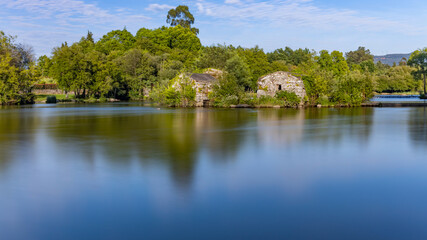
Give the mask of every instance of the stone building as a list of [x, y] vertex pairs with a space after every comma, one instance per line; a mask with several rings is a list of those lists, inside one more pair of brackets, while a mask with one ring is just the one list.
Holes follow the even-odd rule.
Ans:
[[301, 78], [296, 77], [287, 72], [279, 71], [259, 78], [258, 83], [258, 88], [257, 95], [258, 97], [265, 96], [269, 96], [274, 97], [278, 91], [282, 91], [293, 92], [302, 99], [306, 96], [306, 92], [304, 84]]
[[213, 85], [217, 82], [216, 78], [209, 74], [200, 74], [195, 73], [191, 74], [190, 79], [194, 82], [195, 86], [196, 94], [195, 100], [197, 106], [203, 106], [207, 105], [210, 99], [209, 98], [209, 94], [212, 90]]
[[212, 90], [213, 86], [218, 80], [216, 77], [220, 77], [223, 73], [219, 70], [213, 69], [209, 69], [205, 73], [199, 74], [201, 73], [181, 74], [179, 77], [179, 81], [175, 82], [173, 85], [174, 88], [178, 89], [180, 88], [179, 84], [185, 81], [190, 81], [186, 84], [191, 84], [196, 91], [196, 95], [195, 100], [198, 107], [208, 106], [210, 101], [209, 96]]

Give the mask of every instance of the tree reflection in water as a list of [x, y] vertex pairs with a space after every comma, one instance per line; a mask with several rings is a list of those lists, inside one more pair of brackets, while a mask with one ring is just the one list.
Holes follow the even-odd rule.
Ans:
[[316, 141], [323, 144], [339, 142], [344, 135], [353, 136], [366, 143], [372, 128], [373, 109], [367, 108], [333, 109], [307, 109], [303, 110], [287, 109], [232, 110], [228, 109], [162, 109], [134, 107], [103, 107], [93, 106], [87, 107], [60, 106], [56, 107], [43, 107], [23, 109], [13, 108], [0, 113], [0, 138], [2, 154], [0, 161], [0, 168], [4, 168], [16, 152], [29, 152], [35, 145], [35, 138], [46, 135], [43, 151], [48, 151], [50, 156], [59, 161], [84, 161], [94, 168], [97, 160], [130, 170], [135, 162], [139, 162], [142, 167], [152, 164], [157, 165], [161, 163], [170, 171], [175, 183], [185, 188], [190, 187], [198, 159], [203, 151], [207, 151], [212, 160], [220, 163], [233, 160], [241, 145], [248, 141], [255, 140], [254, 144], [280, 145], [284, 147], [304, 141]]
[[410, 113], [408, 117], [408, 126], [410, 138], [414, 143], [415, 144], [422, 147], [426, 147], [427, 145], [427, 110], [424, 106], [424, 108], [414, 108], [410, 109]]
[[[175, 182], [184, 187], [188, 187], [191, 183], [197, 158], [201, 150], [205, 149], [210, 152], [216, 154], [216, 159], [220, 162], [224, 159], [230, 159], [229, 155], [234, 153], [243, 139], [244, 135], [234, 133], [236, 129], [245, 126], [250, 117], [245, 111], [221, 111], [200, 109], [194, 110], [190, 109], [165, 110], [155, 111], [151, 109], [147, 112], [138, 113], [134, 112], [117, 114], [111, 113], [105, 113], [95, 116], [80, 113], [66, 114], [50, 117], [45, 117], [45, 124], [51, 127], [49, 135], [58, 146], [62, 154], [76, 155], [76, 159], [82, 158], [89, 162], [95, 161], [96, 156], [111, 163], [130, 168], [134, 159], [145, 165], [150, 163], [157, 164], [161, 162], [170, 170]], [[77, 153], [76, 148], [80, 149]]]

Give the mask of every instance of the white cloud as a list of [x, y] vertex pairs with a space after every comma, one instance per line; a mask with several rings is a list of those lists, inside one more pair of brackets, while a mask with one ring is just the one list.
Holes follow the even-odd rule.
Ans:
[[241, 4], [241, 1], [239, 0], [225, 0], [225, 3], [228, 4]]
[[151, 11], [160, 11], [169, 10], [175, 7], [173, 7], [173, 6], [165, 4], [150, 4], [146, 9], [146, 10]]
[[115, 22], [124, 23], [130, 20], [136, 20], [149, 19], [141, 14], [132, 14], [121, 9], [118, 11], [112, 12], [101, 8], [95, 4], [90, 4], [83, 1], [75, 0], [0, 0], [0, 6], [5, 9], [24, 10], [30, 15], [32, 19], [50, 19], [55, 21], [61, 25], [68, 25], [77, 22], [90, 24], [109, 23]]
[[33, 46], [38, 54], [48, 54], [52, 48], [65, 41], [71, 42], [77, 40], [89, 30], [102, 34], [114, 29], [121, 29], [124, 27], [132, 27], [136, 28], [144, 25], [150, 18], [125, 8], [120, 8], [108, 10], [101, 7], [96, 4], [89, 3], [79, 0], [0, 0], [0, 8], [3, 13], [3, 17], [0, 17], [0, 26], [4, 26], [2, 30], [14, 35], [18, 35], [19, 41], [23, 41]]
[[199, 2], [197, 3], [196, 4], [197, 8], [198, 6], [198, 11], [203, 14], [205, 14], [209, 16], [213, 16], [212, 9], [208, 8], [204, 8], [206, 7], [202, 4], [204, 3]]
[[227, 21], [231, 24], [241, 25], [244, 23], [270, 25], [277, 27], [295, 26], [302, 27], [309, 27], [317, 29], [345, 29], [352, 28], [356, 30], [369, 31], [373, 31], [390, 30], [396, 32], [415, 33], [416, 30], [414, 26], [397, 21], [373, 16], [368, 16], [354, 10], [334, 8], [323, 8], [316, 6], [313, 0], [282, 0], [260, 1], [247, 1], [243, 4], [235, 5], [241, 0], [227, 0], [222, 4], [207, 0], [198, 0], [197, 4], [199, 12], [207, 16]]

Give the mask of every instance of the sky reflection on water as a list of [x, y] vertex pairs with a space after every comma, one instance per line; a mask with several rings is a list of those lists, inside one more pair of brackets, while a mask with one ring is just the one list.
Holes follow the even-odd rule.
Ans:
[[0, 232], [8, 239], [115, 239], [119, 238], [138, 239], [202, 238], [207, 239], [362, 239], [426, 239], [427, 207], [427, 173], [427, 112], [426, 108], [386, 108], [312, 109], [299, 110], [289, 109], [230, 110], [212, 109], [160, 109], [134, 104], [107, 105], [37, 105], [32, 107], [0, 109]]

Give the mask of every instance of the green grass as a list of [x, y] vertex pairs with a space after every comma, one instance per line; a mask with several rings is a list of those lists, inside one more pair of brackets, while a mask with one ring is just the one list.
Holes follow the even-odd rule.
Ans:
[[[37, 102], [46, 101], [47, 97], [47, 96], [51, 96], [52, 94], [47, 95], [43, 94], [39, 94], [41, 95], [36, 95], [36, 97], [35, 101]], [[53, 96], [56, 96], [57, 100], [62, 100], [66, 99], [66, 95], [64, 94], [57, 94]], [[68, 97], [71, 98], [71, 96]]]

